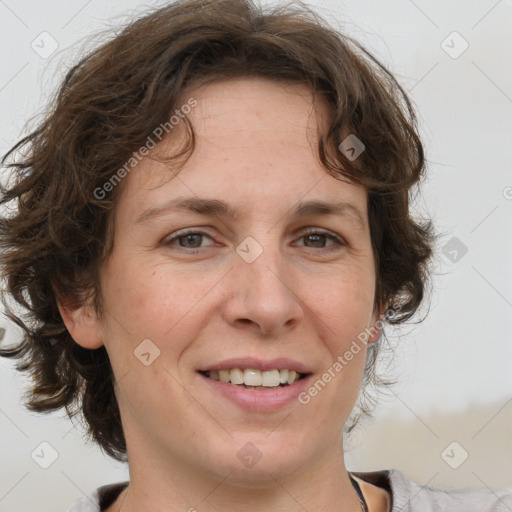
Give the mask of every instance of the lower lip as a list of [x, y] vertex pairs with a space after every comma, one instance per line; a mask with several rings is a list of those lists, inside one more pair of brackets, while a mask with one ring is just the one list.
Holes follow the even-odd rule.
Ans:
[[214, 392], [223, 396], [240, 407], [249, 411], [256, 412], [270, 412], [278, 410], [295, 401], [298, 401], [298, 395], [307, 388], [311, 379], [311, 374], [289, 385], [277, 389], [261, 390], [251, 390], [229, 383], [213, 380], [201, 374], [198, 374]]

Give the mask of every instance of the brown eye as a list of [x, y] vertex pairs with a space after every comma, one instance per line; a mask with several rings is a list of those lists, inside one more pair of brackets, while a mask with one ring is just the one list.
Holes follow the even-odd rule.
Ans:
[[328, 238], [327, 235], [321, 234], [313, 234], [311, 235], [307, 235], [303, 238], [311, 244], [312, 245], [304, 244], [309, 247], [319, 248], [323, 248]]
[[[300, 236], [300, 240], [304, 240], [305, 242], [302, 246], [315, 249], [327, 249], [334, 248], [334, 246], [343, 246], [347, 245], [343, 239], [337, 235], [314, 230], [312, 230]], [[334, 242], [327, 245], [329, 241]]]

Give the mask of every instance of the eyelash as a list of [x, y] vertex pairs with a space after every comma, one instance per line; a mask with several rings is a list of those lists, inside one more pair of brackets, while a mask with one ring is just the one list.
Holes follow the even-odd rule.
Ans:
[[[314, 228], [310, 228], [298, 238], [301, 239], [313, 235], [321, 235], [335, 242], [338, 246], [343, 247], [348, 245], [343, 238], [337, 235]], [[203, 231], [199, 231], [194, 229], [191, 229], [183, 232], [179, 232], [173, 236], [164, 240], [163, 245], [168, 246], [173, 246], [173, 242], [192, 234], [195, 235], [205, 236], [211, 239], [213, 238]], [[185, 251], [189, 254], [197, 254], [203, 247], [190, 249], [185, 247], [177, 246], [179, 250]], [[328, 251], [337, 249], [333, 246], [329, 247], [319, 248], [319, 250]], [[312, 246], [310, 249], [315, 249]]]

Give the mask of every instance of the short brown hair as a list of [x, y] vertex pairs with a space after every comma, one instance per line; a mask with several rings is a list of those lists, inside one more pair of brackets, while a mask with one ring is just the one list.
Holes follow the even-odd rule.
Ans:
[[[338, 31], [300, 2], [265, 9], [249, 0], [179, 0], [131, 22], [121, 33], [85, 56], [66, 75], [44, 120], [3, 157], [2, 164], [11, 170], [10, 181], [2, 187], [1, 203], [10, 212], [0, 219], [1, 266], [7, 292], [3, 299], [8, 317], [23, 329], [23, 338], [17, 346], [1, 350], [1, 355], [19, 359], [18, 369], [29, 372], [34, 382], [26, 401], [32, 411], [50, 411], [65, 407], [70, 416], [82, 411], [89, 435], [112, 457], [126, 461], [126, 445], [114, 389], [114, 377], [105, 347], [88, 351], [72, 341], [57, 308], [56, 296], [77, 302], [93, 296], [97, 310], [101, 314], [100, 266], [112, 247], [110, 224], [121, 187], [113, 187], [110, 194], [95, 194], [145, 141], [155, 128], [167, 122], [185, 88], [215, 80], [242, 77], [260, 77], [305, 84], [327, 100], [332, 117], [328, 132], [320, 135], [317, 149], [323, 166], [332, 176], [361, 184], [368, 190], [368, 213], [376, 270], [375, 306], [396, 311], [386, 321], [396, 324], [409, 320], [423, 300], [434, 236], [431, 222], [414, 222], [410, 210], [411, 191], [425, 173], [424, 153], [412, 104], [392, 74], [358, 43]], [[365, 144], [365, 151], [354, 161], [339, 148], [347, 133], [354, 134]], [[377, 381], [374, 369], [378, 346], [370, 346], [364, 382]], [[185, 117], [189, 137], [187, 145], [176, 157], [189, 156], [195, 147], [194, 131]]]

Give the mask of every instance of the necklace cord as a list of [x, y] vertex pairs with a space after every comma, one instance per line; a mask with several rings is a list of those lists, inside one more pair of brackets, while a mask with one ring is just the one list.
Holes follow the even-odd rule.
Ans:
[[128, 485], [125, 490], [126, 491], [120, 505], [119, 510], [118, 512], [122, 512], [121, 511], [124, 504], [124, 502], [128, 493]]
[[359, 484], [352, 476], [349, 472], [349, 477], [352, 484], [358, 496], [359, 501], [361, 505], [361, 511], [364, 512], [368, 512], [368, 507], [365, 499]]
[[[349, 477], [352, 484], [357, 494], [359, 501], [361, 505], [361, 511], [364, 512], [368, 512], [368, 507], [366, 501], [362, 492], [360, 486], [357, 481], [353, 478], [351, 474], [349, 472]], [[128, 493], [128, 487], [124, 490], [126, 491], [120, 505], [119, 512], [121, 512], [125, 500]]]

